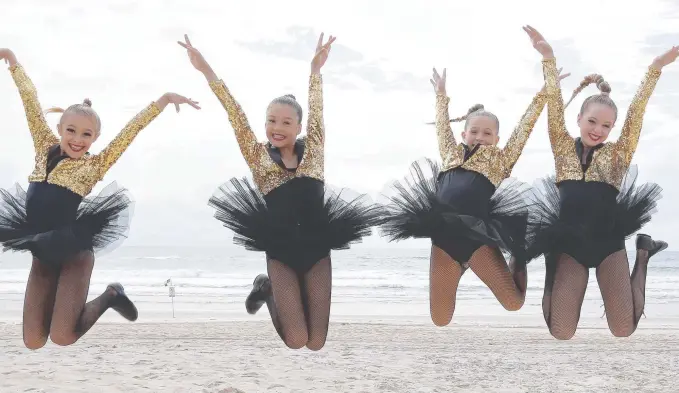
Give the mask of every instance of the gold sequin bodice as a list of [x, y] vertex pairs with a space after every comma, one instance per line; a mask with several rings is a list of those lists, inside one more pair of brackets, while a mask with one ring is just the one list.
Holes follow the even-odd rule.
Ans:
[[535, 96], [503, 149], [490, 145], [479, 146], [476, 152], [465, 161], [465, 146], [457, 143], [451, 129], [448, 108], [449, 98], [442, 95], [437, 95], [436, 102], [436, 127], [440, 153], [443, 163], [441, 172], [445, 172], [458, 167], [477, 172], [485, 176], [497, 188], [504, 179], [510, 176], [512, 170], [520, 155], [547, 100], [546, 94], [541, 90]]
[[154, 102], [133, 118], [105, 149], [96, 155], [87, 155], [78, 159], [66, 158], [60, 161], [54, 169], [47, 176], [47, 158], [50, 147], [60, 142], [58, 137], [52, 131], [45, 120], [35, 87], [21, 65], [17, 64], [9, 69], [19, 90], [35, 149], [35, 164], [33, 172], [29, 175], [29, 182], [40, 182], [45, 181], [66, 188], [83, 197], [87, 196], [128, 147], [139, 132], [149, 124], [160, 112]]
[[547, 88], [548, 100], [548, 129], [550, 141], [555, 161], [557, 183], [566, 180], [578, 180], [602, 182], [609, 184], [619, 190], [630, 165], [640, 137], [645, 110], [650, 97], [661, 74], [659, 70], [649, 67], [647, 72], [630, 105], [622, 129], [620, 138], [615, 142], [608, 142], [593, 152], [591, 163], [585, 173], [582, 168], [581, 158], [577, 155], [574, 138], [569, 135], [565, 125], [563, 98], [558, 80], [558, 71], [556, 65], [556, 59], [543, 60], [543, 70]]
[[229, 120], [233, 128], [242, 154], [251, 171], [255, 183], [261, 192], [265, 195], [288, 181], [298, 177], [310, 177], [324, 182], [324, 139], [322, 77], [318, 74], [311, 74], [309, 81], [309, 105], [305, 149], [302, 160], [294, 172], [285, 170], [273, 160], [269, 154], [266, 143], [258, 142], [256, 137], [250, 126], [246, 116], [240, 105], [234, 98], [222, 80], [212, 81], [208, 84], [227, 112]]

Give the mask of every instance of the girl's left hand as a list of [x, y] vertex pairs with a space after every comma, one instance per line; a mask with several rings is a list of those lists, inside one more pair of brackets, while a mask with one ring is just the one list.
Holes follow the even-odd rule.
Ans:
[[174, 104], [177, 112], [181, 111], [180, 110], [180, 104], [187, 104], [199, 110], [202, 109], [198, 106], [198, 102], [194, 101], [191, 99], [175, 93], [168, 92], [163, 95], [156, 103], [162, 111], [169, 103]]
[[311, 64], [311, 70], [313, 74], [319, 74], [322, 67], [324, 65], [328, 58], [332, 43], [336, 40], [336, 37], [331, 36], [326, 44], [323, 44], [324, 33], [321, 33], [317, 44], [315, 56], [313, 58]]

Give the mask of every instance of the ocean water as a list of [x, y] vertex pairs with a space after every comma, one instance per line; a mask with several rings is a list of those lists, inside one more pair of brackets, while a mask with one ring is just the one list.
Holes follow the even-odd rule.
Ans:
[[[174, 317], [182, 320], [193, 319], [243, 319], [268, 317], [265, 309], [254, 317], [245, 312], [244, 301], [257, 274], [265, 272], [266, 266], [263, 255], [232, 246], [222, 248], [128, 247], [123, 246], [97, 259], [90, 286], [90, 298], [97, 296], [111, 282], [121, 282], [139, 308], [141, 321], [157, 318], [172, 318], [174, 300]], [[425, 248], [393, 248], [359, 245], [349, 250], [332, 253], [333, 268], [332, 317], [388, 319], [393, 318], [423, 320], [429, 319], [429, 250]], [[539, 259], [530, 263], [526, 305], [519, 311], [512, 314], [501, 307], [490, 290], [468, 269], [459, 285], [455, 315], [469, 321], [480, 320], [488, 316], [541, 316], [541, 301], [544, 285], [544, 261]], [[679, 318], [679, 252], [664, 251], [653, 258], [649, 266], [646, 294], [646, 317]], [[25, 288], [30, 266], [30, 254], [3, 253], [0, 257], [0, 320], [20, 321]], [[599, 318], [603, 312], [601, 295], [592, 269], [581, 316]], [[175, 288], [175, 299], [169, 297], [169, 288], [164, 285], [170, 278]], [[108, 320], [120, 320], [114, 313], [106, 313]], [[630, 250], [628, 255], [633, 266], [634, 251]]]

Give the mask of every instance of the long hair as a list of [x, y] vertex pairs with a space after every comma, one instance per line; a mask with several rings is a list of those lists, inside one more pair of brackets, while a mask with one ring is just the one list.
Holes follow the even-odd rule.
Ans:
[[585, 77], [578, 87], [574, 90], [572, 95], [568, 102], [564, 105], [565, 109], [572, 101], [583, 89], [594, 82], [600, 93], [600, 94], [591, 95], [584, 100], [580, 110], [580, 115], [583, 114], [589, 104], [593, 103], [597, 103], [609, 106], [614, 110], [616, 118], [617, 119], [618, 110], [616, 105], [610, 97], [611, 87], [604, 79], [602, 75], [596, 74], [590, 74]]

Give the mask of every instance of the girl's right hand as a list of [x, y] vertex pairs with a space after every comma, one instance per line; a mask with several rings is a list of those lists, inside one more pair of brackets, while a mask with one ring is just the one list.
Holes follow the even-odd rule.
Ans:
[[10, 49], [4, 48], [0, 48], [0, 59], [4, 60], [6, 64], [7, 64], [11, 67], [17, 64], [17, 60], [15, 55], [14, 54]]
[[550, 59], [554, 58], [554, 53], [552, 47], [548, 44], [543, 36], [537, 30], [530, 26], [524, 26], [523, 30], [528, 34], [533, 46], [543, 57], [543, 59]]
[[430, 81], [434, 88], [436, 94], [446, 96], [446, 89], [445, 85], [446, 81], [446, 70], [444, 67], [443, 71], [442, 76], [439, 75], [435, 68], [433, 68], [433, 75]]

